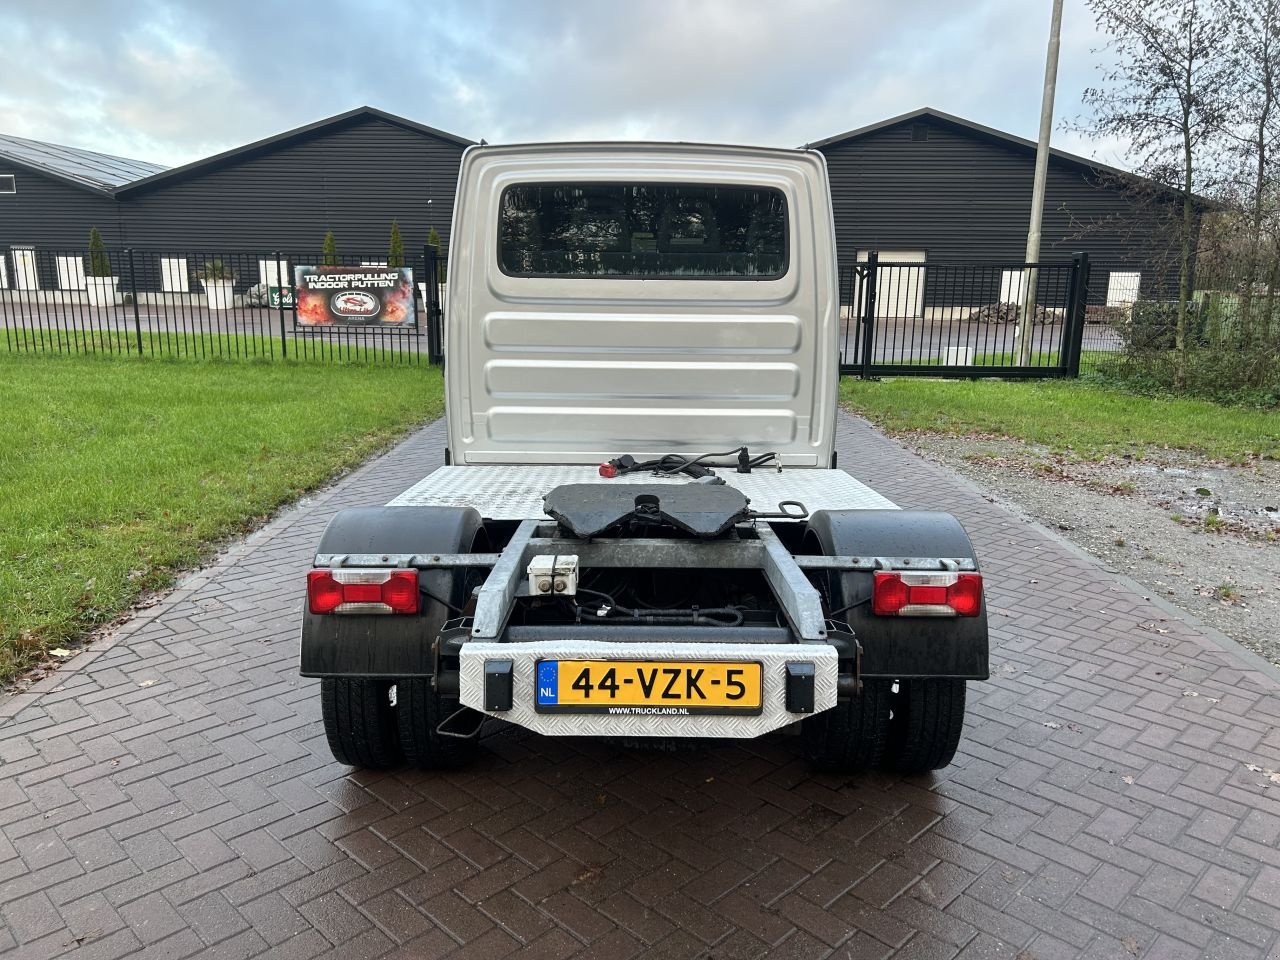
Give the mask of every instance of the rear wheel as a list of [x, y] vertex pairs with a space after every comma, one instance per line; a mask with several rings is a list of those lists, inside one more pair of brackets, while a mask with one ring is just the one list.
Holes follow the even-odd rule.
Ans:
[[[424, 769], [453, 769], [466, 765], [477, 752], [477, 733], [484, 716], [470, 710], [462, 710], [457, 699], [444, 697], [434, 691], [430, 677], [400, 680], [397, 685], [395, 714], [398, 722], [400, 744], [406, 759]], [[447, 722], [444, 733], [440, 727]]]
[[395, 766], [401, 759], [395, 721], [389, 700], [389, 682], [365, 678], [323, 678], [321, 682], [321, 704], [324, 729], [333, 756], [341, 763], [352, 766], [375, 769]]
[[966, 702], [966, 681], [943, 678], [913, 678], [897, 682], [898, 690], [891, 695], [892, 722], [885, 758], [885, 767], [902, 773], [921, 773], [943, 768], [952, 761], [962, 734]]
[[[861, 643], [865, 688], [877, 683], [887, 713], [874, 712], [875, 718], [885, 717], [886, 728], [867, 723], [865, 729], [887, 729], [877, 759], [882, 769], [911, 774], [940, 769], [952, 762], [963, 730], [966, 684], [958, 676], [986, 676], [988, 660], [987, 614], [931, 624], [933, 640], [917, 618], [877, 617], [870, 609], [874, 583], [872, 571], [829, 571], [815, 583], [825, 599], [827, 617], [847, 624]], [[950, 515], [917, 511], [848, 511], [816, 511], [810, 518], [803, 544], [805, 553], [832, 556], [906, 556], [974, 558], [973, 546], [957, 520]], [[944, 676], [892, 679], [899, 672], [937, 673]], [[944, 643], [935, 642], [939, 633], [947, 635]], [[852, 729], [855, 722], [840, 720]]]
[[890, 682], [882, 680], [863, 681], [861, 694], [804, 720], [802, 728], [802, 735], [807, 755], [817, 769], [832, 773], [849, 773], [876, 767], [882, 762], [890, 730]]

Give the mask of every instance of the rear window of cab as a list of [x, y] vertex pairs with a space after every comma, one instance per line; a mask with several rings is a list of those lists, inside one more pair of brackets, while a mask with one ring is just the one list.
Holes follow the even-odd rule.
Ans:
[[787, 274], [789, 253], [787, 205], [782, 191], [771, 187], [698, 183], [590, 182], [521, 183], [507, 187], [500, 198], [498, 260], [502, 272], [513, 277], [542, 277], [620, 279], [777, 279]]

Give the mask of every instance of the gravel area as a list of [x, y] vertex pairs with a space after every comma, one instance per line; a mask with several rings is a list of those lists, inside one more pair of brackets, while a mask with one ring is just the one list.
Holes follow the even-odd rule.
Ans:
[[[1236, 465], [1213, 462], [1182, 451], [1165, 451], [1139, 459], [1109, 457], [1095, 462], [1006, 438], [909, 434], [898, 438], [929, 459], [948, 466], [985, 489], [991, 497], [1056, 530], [1106, 563], [1109, 569], [1124, 573], [1174, 604], [1272, 662], [1280, 665], [1280, 463], [1265, 460]], [[1148, 629], [1159, 633], [1162, 625], [1154, 621]]]

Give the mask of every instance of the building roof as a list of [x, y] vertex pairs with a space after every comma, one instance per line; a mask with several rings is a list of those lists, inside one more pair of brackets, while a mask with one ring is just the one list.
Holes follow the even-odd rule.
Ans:
[[164, 171], [166, 168], [160, 165], [79, 148], [33, 140], [0, 133], [0, 156], [72, 184], [107, 193], [118, 186]]
[[229, 164], [243, 157], [275, 149], [328, 130], [350, 124], [364, 118], [371, 118], [464, 147], [473, 145], [474, 141], [368, 106], [361, 106], [346, 112], [333, 116], [205, 158], [146, 177], [123, 186], [117, 193], [122, 195], [194, 176]]
[[[992, 141], [1017, 148], [1021, 151], [1029, 151], [1033, 156], [1037, 149], [1036, 142], [929, 107], [924, 107], [909, 112], [807, 144], [808, 148], [819, 149], [849, 140], [856, 139], [896, 125], [924, 118], [942, 122]], [[1131, 172], [1087, 158], [1051, 147], [1049, 153], [1053, 158], [1091, 170], [1108, 173], [1128, 179], [1143, 179]]]
[[[928, 107], [912, 111], [804, 145], [808, 149], [819, 149], [859, 138], [893, 126], [921, 119], [931, 119], [999, 144], [1011, 147], [1034, 156], [1038, 148], [1037, 142]], [[1167, 197], [1176, 199], [1182, 196], [1180, 190], [1134, 173], [1099, 161], [1050, 147], [1049, 152], [1051, 160], [1072, 165], [1095, 174], [1106, 174], [1118, 181], [1133, 184], [1142, 184]], [[1219, 201], [1192, 193], [1192, 201], [1204, 211], [1221, 209], [1224, 205]]]

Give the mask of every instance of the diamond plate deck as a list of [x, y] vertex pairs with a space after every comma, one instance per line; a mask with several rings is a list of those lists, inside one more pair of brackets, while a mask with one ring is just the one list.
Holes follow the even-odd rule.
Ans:
[[[541, 498], [556, 486], [572, 483], [605, 483], [619, 485], [630, 483], [687, 483], [689, 478], [659, 478], [643, 472], [616, 479], [600, 478], [596, 466], [572, 465], [459, 465], [441, 467], [388, 503], [394, 506], [434, 505], [475, 507], [487, 520], [537, 519], [546, 516]], [[753, 509], [771, 512], [781, 500], [798, 500], [812, 512], [821, 509], [896, 509], [896, 505], [840, 469], [793, 468], [782, 471], [758, 469], [749, 474], [739, 474], [727, 467], [716, 472], [750, 499]]]
[[[463, 645], [460, 656], [460, 701], [465, 705], [548, 736], [582, 736], [754, 738], [803, 718], [785, 709], [785, 663], [803, 661], [815, 664], [815, 710], [819, 712], [836, 706], [838, 661], [836, 648], [822, 644], [776, 644], [648, 642], [614, 643], [599, 641], [565, 641], [554, 643], [493, 643], [473, 641]], [[710, 661], [759, 661], [763, 667], [763, 711], [758, 715], [623, 716], [603, 714], [540, 714], [535, 708], [535, 672], [538, 659], [600, 659]], [[484, 712], [484, 661], [491, 658], [513, 660], [514, 705], [511, 711]]]

